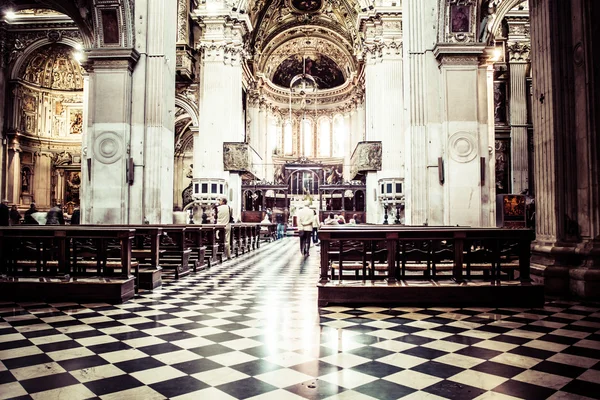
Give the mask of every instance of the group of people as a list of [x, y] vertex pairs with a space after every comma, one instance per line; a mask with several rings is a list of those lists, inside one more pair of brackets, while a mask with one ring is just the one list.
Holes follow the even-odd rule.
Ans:
[[[342, 215], [335, 215], [332, 213], [321, 223], [316, 210], [310, 208], [307, 202], [296, 214], [297, 217], [298, 229], [300, 240], [300, 249], [302, 254], [306, 257], [310, 255], [310, 246], [311, 238], [315, 245], [319, 245], [318, 236], [318, 230], [320, 226], [327, 225], [337, 225], [346, 224], [345, 219]], [[352, 220], [351, 218], [347, 225], [354, 225], [359, 224], [359, 219], [357, 214], [354, 214]]]
[[[0, 205], [0, 226], [14, 226], [22, 224], [25, 225], [39, 225], [40, 221], [33, 215], [39, 212], [34, 203], [30, 204], [30, 208], [26, 211], [22, 223], [21, 220], [21, 215], [18, 210], [17, 205], [13, 204], [11, 208], [8, 207], [8, 200], [4, 199]], [[46, 213], [45, 225], [64, 225], [65, 221], [61, 204], [57, 204]], [[74, 211], [71, 218], [71, 225], [78, 225], [80, 222], [80, 211], [78, 207]]]

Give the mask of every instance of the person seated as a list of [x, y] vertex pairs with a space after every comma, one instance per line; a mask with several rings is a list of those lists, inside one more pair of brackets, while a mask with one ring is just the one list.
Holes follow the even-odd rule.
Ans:
[[65, 225], [64, 217], [61, 204], [57, 204], [49, 210], [47, 214], [46, 221], [46, 225]]
[[37, 213], [38, 213], [35, 203], [32, 203], [29, 208], [25, 213], [23, 224], [32, 225], [39, 225], [38, 221], [31, 215]]
[[261, 222], [261, 224], [269, 224], [272, 222], [269, 219], [269, 215], [267, 214]]
[[352, 220], [351, 218], [348, 223], [350, 225], [356, 225], [360, 223], [359, 219], [357, 214], [353, 214]]
[[330, 213], [328, 217], [323, 221], [323, 225], [338, 225], [338, 219], [336, 215], [335, 217], [333, 213]]
[[13, 204], [11, 208], [9, 216], [10, 220], [10, 225], [15, 226], [20, 224], [21, 216], [15, 204]]
[[343, 215], [340, 215], [336, 216], [336, 217], [338, 221], [338, 224], [346, 224], [346, 223], [345, 219]]

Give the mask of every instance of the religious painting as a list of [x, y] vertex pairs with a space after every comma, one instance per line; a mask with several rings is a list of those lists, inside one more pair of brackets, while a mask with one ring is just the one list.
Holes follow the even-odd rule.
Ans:
[[28, 95], [24, 95], [23, 100], [23, 109], [24, 111], [28, 111], [30, 112], [35, 111], [36, 105], [36, 99], [34, 96]]
[[308, 13], [316, 12], [321, 8], [322, 4], [322, 0], [291, 0], [292, 6], [298, 11]]
[[83, 114], [82, 109], [71, 109], [69, 115], [70, 113], [69, 122], [69, 127], [70, 125], [69, 132], [71, 134], [81, 134], [82, 132], [83, 120]]
[[305, 57], [299, 54], [288, 57], [277, 68], [273, 76], [272, 82], [285, 88], [289, 88], [291, 81], [295, 76], [303, 74], [311, 75], [317, 83], [319, 89], [328, 89], [341, 86], [345, 81], [343, 73], [338, 65], [330, 58], [322, 54], [319, 54]]
[[117, 9], [101, 9], [102, 24], [103, 40], [105, 44], [120, 44], [119, 22], [118, 24]]
[[522, 195], [502, 195], [502, 207], [501, 211], [503, 215], [503, 226], [507, 228], [525, 228], [526, 222], [526, 198]]
[[450, 16], [450, 24], [452, 33], [468, 33], [470, 30], [470, 6], [455, 5], [451, 5]]
[[343, 167], [342, 163], [337, 165], [329, 166], [323, 168], [325, 183], [329, 185], [335, 184], [339, 184], [343, 183]]

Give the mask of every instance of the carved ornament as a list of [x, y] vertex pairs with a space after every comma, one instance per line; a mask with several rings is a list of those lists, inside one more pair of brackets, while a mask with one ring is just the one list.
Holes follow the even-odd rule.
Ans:
[[251, 166], [249, 145], [247, 143], [233, 142], [225, 142], [223, 145], [223, 160], [224, 170], [229, 171], [252, 172]]
[[366, 141], [364, 142], [359, 142], [354, 151], [351, 158], [351, 164], [350, 175], [353, 179], [358, 173], [370, 171], [380, 171], [382, 167], [382, 142], [378, 141]]

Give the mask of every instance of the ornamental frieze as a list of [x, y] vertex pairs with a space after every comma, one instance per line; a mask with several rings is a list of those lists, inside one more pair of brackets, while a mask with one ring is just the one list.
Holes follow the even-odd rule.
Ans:
[[350, 175], [353, 179], [359, 172], [376, 171], [380, 171], [382, 167], [382, 142], [378, 141], [365, 141], [358, 143], [351, 157], [351, 168]]

